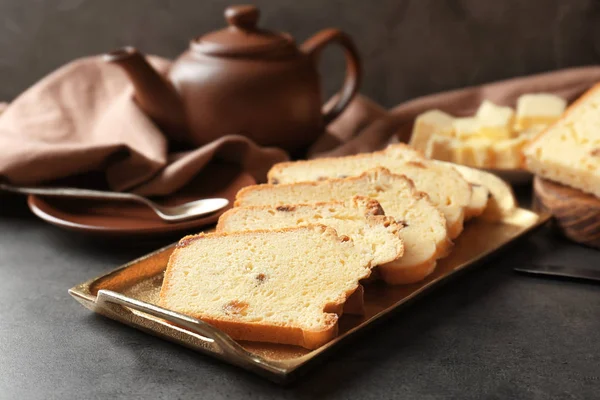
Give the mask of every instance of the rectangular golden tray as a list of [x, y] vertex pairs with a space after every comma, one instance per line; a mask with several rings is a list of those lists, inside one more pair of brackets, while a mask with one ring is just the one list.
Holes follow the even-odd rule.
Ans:
[[70, 294], [86, 308], [115, 320], [221, 359], [259, 374], [277, 382], [284, 382], [296, 376], [319, 357], [368, 325], [424, 294], [456, 274], [479, 263], [484, 259], [547, 221], [548, 217], [520, 208], [516, 208], [496, 222], [479, 219], [468, 222], [463, 233], [456, 241], [452, 254], [439, 262], [435, 272], [426, 280], [416, 284], [392, 287], [377, 283], [365, 285], [365, 316], [342, 315], [339, 324], [339, 335], [336, 339], [313, 351], [293, 346], [234, 341], [222, 332], [199, 320], [155, 306], [165, 269], [174, 245], [166, 247], [129, 263], [109, 273], [76, 286], [69, 290]]

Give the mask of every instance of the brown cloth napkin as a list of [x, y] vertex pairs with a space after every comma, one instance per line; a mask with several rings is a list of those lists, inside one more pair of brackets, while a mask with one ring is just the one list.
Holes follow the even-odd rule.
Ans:
[[[122, 191], [126, 190], [145, 195], [165, 195], [176, 192], [204, 170], [209, 163], [219, 161], [238, 164], [259, 182], [264, 180], [268, 168], [273, 164], [288, 159], [287, 154], [282, 149], [261, 147], [240, 135], [228, 135], [197, 149], [186, 151], [170, 151], [166, 138], [132, 101], [132, 88], [124, 73], [114, 66], [106, 64], [98, 56], [74, 61], [50, 74], [25, 92], [7, 107], [0, 117], [0, 177], [18, 185], [46, 184], [67, 177], [101, 170], [105, 175], [110, 189]], [[345, 155], [379, 149], [391, 142], [408, 140], [415, 116], [429, 109], [438, 108], [456, 115], [472, 114], [484, 98], [500, 104], [514, 105], [519, 94], [533, 92], [555, 93], [571, 101], [600, 79], [600, 67], [584, 67], [507, 80], [501, 82], [426, 96], [401, 104], [388, 111], [364, 97], [357, 97], [342, 115], [328, 127], [328, 131], [308, 151], [309, 157]], [[163, 72], [169, 67], [169, 61], [156, 57], [149, 57], [150, 62]]]
[[[108, 65], [99, 57], [91, 57], [69, 63], [43, 79], [26, 91], [7, 107], [0, 117], [0, 176], [17, 185], [28, 185], [45, 183], [70, 176], [104, 170], [109, 187], [114, 190], [130, 190], [143, 195], [165, 195], [176, 191], [190, 181], [213, 160], [238, 164], [258, 180], [264, 177], [269, 167], [274, 163], [286, 160], [288, 155], [280, 149], [260, 147], [243, 136], [229, 135], [194, 150], [170, 152], [166, 138], [136, 105], [132, 99], [133, 89], [123, 71], [113, 65]], [[149, 60], [159, 71], [166, 71], [170, 61], [151, 56]]]

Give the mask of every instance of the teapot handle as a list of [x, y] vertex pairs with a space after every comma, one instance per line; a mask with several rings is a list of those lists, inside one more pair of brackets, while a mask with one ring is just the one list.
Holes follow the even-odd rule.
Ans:
[[301, 50], [308, 55], [316, 59], [319, 55], [322, 49], [330, 43], [335, 42], [343, 47], [346, 60], [346, 75], [343, 87], [339, 93], [337, 101], [331, 106], [323, 110], [323, 119], [325, 126], [337, 118], [348, 105], [358, 90], [361, 79], [361, 62], [355, 45], [351, 38], [345, 33], [337, 29], [326, 29], [319, 32], [304, 42], [301, 46]]

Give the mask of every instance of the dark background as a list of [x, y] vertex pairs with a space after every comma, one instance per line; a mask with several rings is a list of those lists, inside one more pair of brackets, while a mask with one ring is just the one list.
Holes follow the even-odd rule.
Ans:
[[[20, 198], [0, 199], [0, 399], [102, 399], [107, 398], [226, 399], [283, 398], [293, 400], [330, 398], [385, 399], [587, 399], [598, 398], [600, 354], [600, 295], [596, 285], [517, 276], [512, 269], [533, 262], [591, 268], [599, 266], [599, 252], [569, 243], [546, 229], [517, 243], [515, 247], [436, 292], [345, 346], [290, 388], [280, 388], [243, 371], [93, 314], [73, 302], [65, 289], [166, 244], [141, 244], [129, 237], [117, 244], [64, 232], [33, 217]], [[265, 0], [255, 2], [263, 9], [262, 26], [289, 31], [301, 42], [323, 27], [338, 26], [353, 36], [363, 56], [366, 71], [363, 92], [387, 106], [427, 93], [560, 68], [598, 63], [600, 59], [600, 0], [370, 0]], [[100, 53], [129, 43], [147, 52], [172, 57], [186, 49], [188, 38], [223, 26], [222, 10], [228, 3], [215, 0], [0, 0], [0, 99], [9, 100], [50, 71], [76, 57]], [[342, 60], [332, 51], [324, 61], [328, 91], [334, 90], [341, 80]]]
[[[387, 106], [427, 93], [572, 66], [594, 64], [600, 62], [600, 0], [594, 0], [352, 0], [262, 0], [253, 2], [262, 9], [261, 26], [291, 32], [299, 43], [324, 27], [340, 27], [354, 38], [364, 59], [365, 77], [362, 92]], [[213, 0], [0, 0], [0, 99], [10, 100], [47, 73], [74, 58], [101, 53], [122, 45], [133, 45], [146, 52], [173, 58], [185, 49], [190, 38], [224, 26], [223, 9], [233, 2]], [[343, 60], [334, 50], [328, 52], [323, 63], [327, 93], [340, 86]]]

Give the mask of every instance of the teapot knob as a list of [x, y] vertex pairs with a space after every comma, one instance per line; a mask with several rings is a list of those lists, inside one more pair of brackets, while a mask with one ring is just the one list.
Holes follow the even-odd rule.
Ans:
[[259, 10], [255, 6], [251, 5], [237, 5], [228, 7], [225, 12], [225, 17], [229, 25], [240, 29], [247, 30], [252, 30], [256, 29], [257, 24], [259, 16]]

